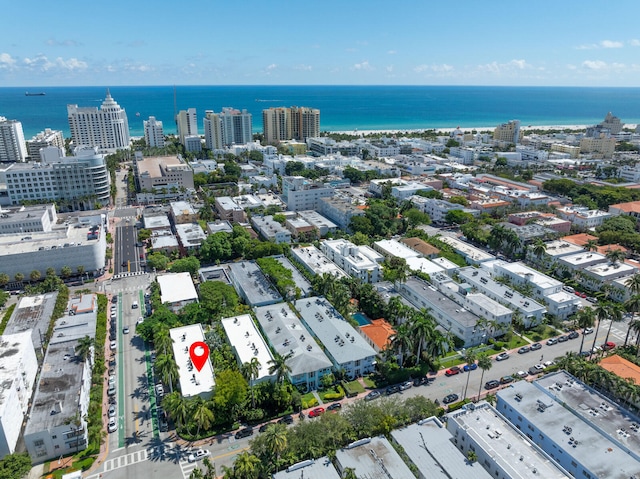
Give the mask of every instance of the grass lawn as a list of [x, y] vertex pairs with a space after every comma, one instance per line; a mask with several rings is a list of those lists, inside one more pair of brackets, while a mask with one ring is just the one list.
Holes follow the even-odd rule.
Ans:
[[317, 400], [313, 394], [313, 393], [309, 392], [309, 393], [304, 394], [301, 399], [302, 405], [303, 403], [303, 408], [304, 408], [306, 404], [306, 407], [312, 407], [312, 405], [316, 405], [317, 404]]
[[[348, 394], [358, 394], [364, 392], [365, 390], [361, 383], [357, 380], [352, 381], [344, 383], [345, 387], [345, 392]], [[368, 388], [370, 386], [365, 377], [365, 382], [367, 385]], [[372, 380], [370, 382], [373, 384]], [[371, 386], [374, 387], [376, 386]]]
[[524, 334], [526, 337], [535, 342], [538, 342], [558, 335], [560, 333], [553, 327], [546, 324], [544, 331], [541, 333], [537, 331], [533, 330], [527, 331]]
[[[363, 377], [363, 380], [366, 385], [366, 387], [370, 389], [374, 389], [378, 387], [377, 386], [376, 383], [372, 380], [370, 376], [367, 376]], [[350, 382], [349, 385], [351, 384]]]
[[321, 391], [317, 391], [320, 397], [323, 402], [329, 402], [334, 401], [339, 399], [336, 398], [325, 399], [326, 394], [338, 394], [339, 392], [336, 387], [332, 387]]
[[509, 343], [505, 342], [505, 348], [509, 350], [512, 349], [518, 348], [527, 344], [528, 344], [528, 342], [520, 336], [515, 334], [514, 333]]
[[459, 357], [443, 358], [440, 362], [440, 369], [447, 369], [453, 366], [457, 365], [461, 365], [465, 363], [463, 359], [462, 358], [458, 356]]

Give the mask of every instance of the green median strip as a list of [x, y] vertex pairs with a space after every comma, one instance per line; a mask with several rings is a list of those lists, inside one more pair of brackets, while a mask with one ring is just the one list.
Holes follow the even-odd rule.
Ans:
[[119, 312], [117, 322], [116, 320], [117, 350], [116, 354], [117, 360], [118, 382], [118, 389], [117, 393], [118, 401], [118, 447], [125, 447], [125, 417], [126, 413], [125, 408], [124, 379], [124, 370], [123, 351], [124, 339], [121, 331], [122, 321], [122, 293], [119, 293], [118, 297]]
[[155, 386], [153, 374], [153, 365], [150, 359], [150, 353], [147, 341], [145, 343], [145, 362], [147, 370], [148, 390], [149, 392], [151, 416], [153, 431], [154, 438], [159, 438], [159, 424], [156, 403]]

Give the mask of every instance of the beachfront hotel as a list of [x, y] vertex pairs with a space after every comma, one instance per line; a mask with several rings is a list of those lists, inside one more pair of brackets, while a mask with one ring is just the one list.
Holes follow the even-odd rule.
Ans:
[[294, 107], [283, 107], [271, 108], [263, 110], [264, 139], [266, 143], [273, 143], [288, 140], [296, 140], [305, 141], [309, 138], [320, 137], [320, 110], [306, 107]]
[[206, 111], [204, 122], [205, 147], [211, 150], [219, 149], [236, 144], [241, 145], [251, 143], [253, 139], [252, 128], [252, 114], [245, 109], [241, 111], [233, 108], [225, 107], [219, 114], [212, 111]]
[[143, 121], [145, 143], [149, 147], [165, 148], [165, 141], [163, 129], [163, 122], [156, 120], [155, 116], [150, 116], [148, 120]]
[[197, 120], [197, 112], [195, 108], [189, 108], [189, 109], [180, 111], [176, 117], [177, 130], [181, 145], [185, 143], [185, 138], [198, 135]]
[[523, 134], [522, 130], [520, 128], [520, 120], [512, 120], [510, 121], [499, 125], [495, 128], [493, 138], [494, 142], [501, 143], [505, 143], [518, 144], [522, 140]]
[[112, 151], [129, 147], [130, 139], [128, 121], [126, 113], [111, 96], [108, 89], [106, 96], [99, 109], [95, 107], [80, 107], [76, 104], [67, 106], [69, 124], [73, 143], [77, 146], [83, 145], [97, 147], [101, 150]]

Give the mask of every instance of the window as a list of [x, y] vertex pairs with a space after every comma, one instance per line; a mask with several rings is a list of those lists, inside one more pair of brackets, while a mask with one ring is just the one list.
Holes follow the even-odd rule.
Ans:
[[36, 447], [40, 447], [44, 445], [44, 441], [41, 439], [34, 441], [34, 446]]

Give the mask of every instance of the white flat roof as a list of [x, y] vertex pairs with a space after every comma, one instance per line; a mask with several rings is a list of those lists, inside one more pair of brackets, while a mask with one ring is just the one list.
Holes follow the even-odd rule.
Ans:
[[267, 378], [272, 378], [268, 371], [273, 357], [267, 345], [249, 314], [226, 318], [221, 320], [222, 325], [232, 346], [235, 350], [240, 365], [248, 363], [255, 357], [259, 360], [259, 371], [256, 380], [261, 380]]
[[189, 366], [191, 363], [189, 351], [190, 346], [195, 342], [204, 341], [204, 335], [201, 323], [196, 324], [170, 329], [170, 336], [173, 341], [173, 349], [176, 362], [178, 366], [180, 389], [184, 397], [191, 397], [199, 395], [206, 397], [210, 395], [215, 385], [215, 380], [213, 372], [213, 367], [209, 357], [200, 372]]
[[447, 244], [458, 251], [462, 254], [473, 260], [478, 262], [482, 262], [492, 260], [496, 257], [488, 253], [465, 242], [459, 240], [455, 238], [448, 236], [439, 236], [438, 239], [443, 242]]
[[374, 245], [385, 253], [389, 255], [406, 259], [411, 258], [421, 257], [422, 255], [401, 243], [395, 240], [382, 240], [374, 243]]
[[157, 280], [160, 286], [162, 303], [175, 303], [192, 300], [197, 300], [198, 296], [189, 272], [184, 272], [182, 273], [175, 273], [160, 275], [157, 276]]
[[440, 272], [444, 272], [444, 268], [440, 266], [425, 258], [417, 257], [413, 257], [411, 258], [406, 258], [406, 262], [408, 267], [413, 271], [419, 271], [431, 275]]

